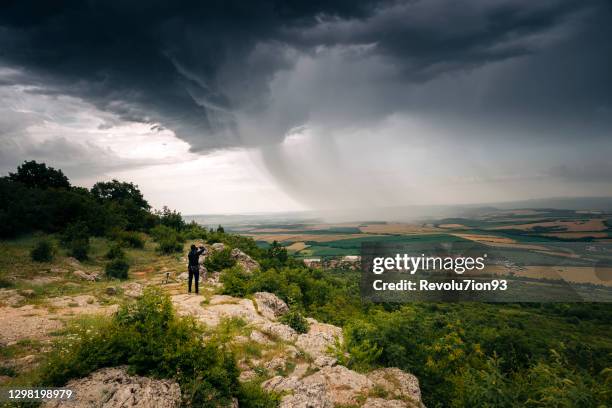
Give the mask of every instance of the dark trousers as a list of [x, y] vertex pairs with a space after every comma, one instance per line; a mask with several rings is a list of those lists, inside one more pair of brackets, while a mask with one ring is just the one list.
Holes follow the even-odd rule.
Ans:
[[192, 283], [192, 279], [195, 278], [195, 294], [199, 293], [199, 267], [189, 267], [188, 270], [188, 292], [191, 293]]

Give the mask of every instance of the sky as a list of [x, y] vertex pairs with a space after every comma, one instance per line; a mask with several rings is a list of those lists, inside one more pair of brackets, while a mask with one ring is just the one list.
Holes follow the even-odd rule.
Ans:
[[74, 185], [91, 186], [95, 181], [115, 179], [135, 182], [155, 209], [165, 204], [186, 214], [271, 212], [305, 210], [382, 209], [389, 206], [485, 203], [555, 197], [608, 196], [612, 194], [612, 8], [610, 1], [523, 0], [293, 1], [77, 1], [41, 2], [25, 0], [2, 2], [0, 15], [0, 174], [8, 173], [25, 160], [35, 159], [64, 170]]

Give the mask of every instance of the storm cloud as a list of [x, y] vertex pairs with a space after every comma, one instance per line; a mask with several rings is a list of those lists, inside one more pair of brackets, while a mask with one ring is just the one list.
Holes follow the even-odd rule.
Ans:
[[[610, 152], [612, 121], [612, 58], [612, 8], [608, 1], [517, 0], [481, 1], [336, 1], [256, 1], [153, 2], [66, 1], [50, 3], [19, 1], [4, 3], [0, 11], [0, 65], [12, 73], [2, 76], [2, 86], [23, 86], [27, 93], [78, 98], [113, 117], [99, 126], [111, 128], [120, 122], [135, 122], [169, 130], [190, 145], [190, 152], [203, 154], [227, 148], [255, 148], [280, 185], [310, 207], [352, 206], [364, 184], [377, 185], [381, 192], [369, 205], [400, 204], [419, 192], [418, 179], [406, 176], [429, 163], [438, 166], [425, 174], [428, 183], [491, 183], [491, 179], [528, 181], [511, 193], [529, 199], [535, 180], [575, 181], [592, 172], [586, 170], [571, 178], [569, 169], [584, 168], [583, 161], [605, 161], [604, 151]], [[562, 195], [568, 187], [558, 183], [549, 193]], [[473, 196], [482, 200], [495, 194], [489, 189]], [[384, 185], [405, 185], [404, 194]], [[16, 124], [3, 121], [3, 132]], [[456, 151], [462, 151], [463, 162], [457, 161]], [[380, 163], [395, 163], [393, 168], [381, 167]], [[438, 202], [441, 198], [431, 194], [426, 198]]]

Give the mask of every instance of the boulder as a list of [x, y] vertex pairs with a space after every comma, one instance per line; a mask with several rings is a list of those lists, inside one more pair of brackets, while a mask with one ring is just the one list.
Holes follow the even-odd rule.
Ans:
[[31, 289], [24, 289], [19, 292], [20, 294], [21, 295], [27, 298], [31, 298], [35, 296], [35, 291]]
[[314, 386], [318, 384], [324, 385], [328, 397], [334, 405], [353, 405], [358, 403], [359, 399], [368, 393], [373, 387], [373, 383], [364, 375], [351, 370], [343, 366], [338, 365], [333, 367], [325, 367], [313, 374], [302, 379], [302, 384], [306, 386]]
[[311, 384], [309, 385], [301, 385], [296, 389], [292, 395], [284, 396], [278, 408], [333, 408], [334, 404], [326, 390], [324, 384]]
[[234, 248], [231, 252], [231, 256], [237, 263], [239, 265], [248, 273], [252, 273], [255, 269], [259, 269], [260, 265], [248, 255], [238, 248]]
[[262, 383], [261, 386], [264, 390], [269, 391], [273, 391], [279, 393], [289, 391], [294, 391], [301, 386], [301, 381], [297, 377], [293, 376], [289, 377], [285, 377], [277, 375], [277, 376], [271, 378]]
[[333, 366], [337, 364], [337, 359], [333, 357], [329, 356], [319, 356], [314, 360], [313, 364], [317, 367], [321, 368], [329, 366]]
[[217, 252], [219, 251], [223, 251], [225, 248], [225, 244], [221, 243], [215, 243], [210, 246], [210, 247], [213, 251]]
[[174, 380], [159, 380], [146, 377], [128, 375], [126, 367], [117, 367], [113, 368], [105, 368], [97, 371], [84, 378], [70, 381], [66, 384], [66, 388], [73, 390], [76, 398], [70, 400], [45, 402], [42, 406], [46, 408], [73, 407], [128, 408], [146, 408], [150, 407], [167, 408], [179, 408], [181, 400], [181, 393], [179, 385]]
[[273, 372], [284, 370], [286, 365], [286, 361], [284, 358], [280, 357], [276, 357], [271, 360], [264, 363], [263, 367], [267, 370]]
[[81, 270], [75, 270], [73, 273], [75, 276], [82, 280], [91, 281], [96, 281], [98, 278], [99, 277], [95, 274], [89, 274]]
[[115, 295], [117, 294], [117, 290], [116, 288], [111, 286], [112, 287], [108, 287], [105, 289], [105, 293], [108, 295]]
[[81, 268], [81, 264], [76, 258], [72, 257], [68, 257], [66, 260], [69, 265], [77, 269], [80, 268]]
[[297, 333], [294, 329], [287, 325], [276, 322], [265, 322], [258, 327], [263, 332], [274, 337], [286, 342], [291, 342], [295, 341], [298, 337]]
[[266, 345], [273, 344], [273, 342], [265, 335], [259, 331], [255, 330], [253, 330], [250, 335], [249, 338], [253, 341], [257, 343]]
[[134, 282], [127, 284], [123, 286], [124, 294], [129, 297], [136, 298], [138, 298], [142, 296], [143, 292], [143, 287], [141, 284]]
[[373, 383], [382, 388], [395, 398], [406, 398], [416, 403], [421, 403], [421, 395], [418, 378], [413, 375], [405, 372], [398, 368], [383, 368], [372, 371], [366, 375]]
[[296, 342], [296, 346], [300, 348], [315, 358], [322, 356], [326, 356], [329, 348], [334, 347], [337, 341], [342, 344], [343, 340], [342, 329], [336, 326], [317, 322], [315, 319], [308, 318], [309, 328], [308, 332], [299, 335]]
[[259, 313], [265, 317], [270, 320], [275, 320], [289, 311], [289, 309], [285, 302], [279, 298], [274, 294], [266, 292], [258, 292], [253, 295]]

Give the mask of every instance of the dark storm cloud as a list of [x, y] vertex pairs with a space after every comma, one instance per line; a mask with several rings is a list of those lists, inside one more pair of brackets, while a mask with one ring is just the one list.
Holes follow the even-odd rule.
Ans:
[[[319, 82], [330, 89], [330, 116], [344, 124], [366, 118], [375, 119], [402, 110], [442, 111], [451, 114], [472, 114], [476, 120], [491, 118], [497, 122], [499, 112], [544, 113], [544, 122], [553, 121], [557, 111], [578, 110], [566, 116], [582, 120], [599, 115], [607, 123], [610, 111], [610, 53], [605, 39], [610, 37], [610, 8], [607, 2], [539, 1], [486, 1], [457, 2], [437, 1], [302, 1], [126, 2], [94, 1], [35, 2], [19, 1], [4, 3], [0, 12], [0, 64], [19, 70], [20, 81], [39, 85], [35, 92], [66, 94], [82, 98], [99, 108], [119, 115], [122, 119], [156, 124], [171, 129], [197, 151], [243, 145], [280, 142], [288, 130], [316, 117], [327, 120], [316, 108], [325, 105], [320, 92], [294, 96], [292, 105], [277, 101], [276, 114], [261, 115], [259, 136], [252, 138], [241, 136], [237, 116], [246, 115], [254, 118], [274, 104], [269, 84], [280, 74], [293, 69], [302, 55], [318, 60], [322, 54], [337, 53], [345, 64], [354, 65], [350, 74], [359, 85], [323, 78]], [[470, 104], [474, 90], [470, 82], [458, 87], [454, 83], [437, 90], [434, 81], [450, 73], [467, 72], [487, 65], [533, 55], [539, 56], [495, 73], [498, 84], [485, 93], [486, 106]], [[404, 93], [406, 84], [424, 84], [432, 89], [425, 95]], [[346, 90], [363, 87], [361, 93]], [[275, 121], [267, 129], [264, 121]], [[327, 72], [334, 72], [331, 60]]]

